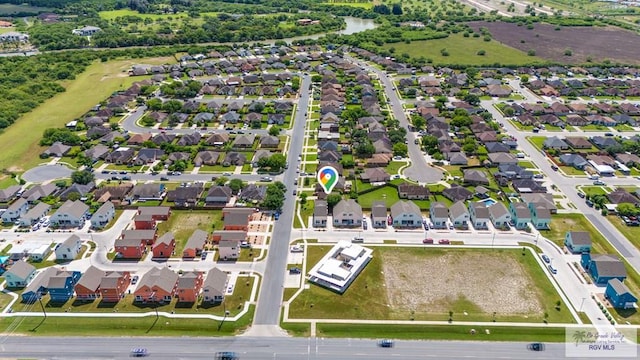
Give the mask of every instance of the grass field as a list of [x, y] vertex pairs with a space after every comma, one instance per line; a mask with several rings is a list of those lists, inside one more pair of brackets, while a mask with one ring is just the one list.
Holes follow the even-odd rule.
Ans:
[[137, 11], [128, 9], [118, 9], [120, 10], [103, 11], [99, 12], [99, 17], [106, 20], [113, 20], [119, 17], [130, 16], [136, 16], [144, 19], [148, 18], [153, 20], [162, 19], [167, 19], [170, 17], [174, 18], [172, 19], [185, 18], [189, 16], [186, 12], [182, 12], [174, 14], [166, 14], [168, 15], [160, 14], [142, 14]]
[[10, 4], [0, 4], [0, 15], [7, 15], [14, 14], [22, 12], [28, 12], [37, 13], [51, 11], [53, 9], [44, 7], [32, 6], [25, 4], [20, 5]]
[[173, 211], [170, 216], [168, 221], [162, 222], [158, 225], [158, 237], [168, 232], [172, 232], [176, 240], [175, 257], [181, 257], [183, 249], [188, 239], [196, 228], [209, 232], [215, 229], [222, 229], [222, 214], [220, 210], [185, 210], [183, 211]]
[[0, 169], [9, 169], [16, 172], [21, 172], [38, 164], [42, 161], [39, 157], [44, 148], [38, 145], [43, 133], [46, 128], [59, 127], [74, 119], [78, 118], [94, 106], [104, 100], [115, 91], [125, 89], [133, 82], [142, 80], [142, 77], [128, 77], [125, 71], [133, 65], [141, 63], [160, 64], [176, 61], [172, 58], [151, 58], [152, 59], [117, 60], [104, 63], [96, 62], [90, 66], [74, 80], [63, 84], [67, 90], [63, 93], [58, 94], [22, 117], [0, 135], [0, 143], [7, 144], [0, 160]]
[[371, 9], [373, 6], [373, 2], [353, 2], [331, 1], [327, 1], [320, 4], [322, 4], [322, 5], [343, 6], [357, 7], [358, 8]]
[[[315, 285], [305, 290], [291, 303], [289, 317], [293, 318], [407, 320], [448, 320], [449, 311], [453, 311], [452, 321], [492, 321], [494, 315], [497, 321], [542, 321], [544, 313], [549, 313], [548, 322], [574, 322], [564, 303], [559, 310], [554, 309], [555, 303], [560, 298], [531, 253], [527, 252], [523, 256], [519, 250], [446, 250], [419, 248], [374, 248], [372, 260], [344, 294], [340, 295]], [[475, 272], [476, 265], [483, 267], [482, 263], [471, 264], [472, 260], [487, 255], [506, 265], [503, 269], [499, 266], [486, 266], [478, 276], [488, 275], [484, 282], [469, 280], [477, 286], [452, 279], [465, 268]], [[527, 291], [512, 290], [519, 294], [516, 298], [494, 302], [501, 305], [487, 312], [486, 306], [500, 291], [493, 292], [481, 283], [520, 283]], [[326, 246], [308, 246], [307, 267], [313, 266], [330, 248]], [[452, 257], [458, 260], [439, 267], [441, 280], [434, 279], [426, 264], [435, 264]], [[510, 312], [520, 306], [520, 298], [534, 303], [537, 310], [528, 312]], [[422, 292], [436, 289], [443, 293], [428, 301]], [[425, 269], [419, 276], [412, 272], [411, 267]], [[479, 290], [477, 294], [465, 293], [467, 287]], [[439, 286], [441, 281], [449, 281], [450, 286]], [[507, 303], [514, 305], [507, 308]], [[342, 306], [336, 307], [337, 302]]]
[[214, 320], [194, 319], [185, 319], [167, 318], [162, 316], [158, 319], [154, 316], [139, 318], [84, 318], [79, 322], [77, 318], [67, 317], [49, 317], [43, 321], [40, 317], [1, 318], [0, 323], [0, 329], [5, 329], [11, 326], [13, 334], [20, 334], [32, 336], [123, 336], [124, 333], [128, 336], [227, 336], [236, 334], [250, 326], [254, 311], [254, 306], [251, 306], [249, 312], [237, 322], [225, 321], [218, 332], [219, 322]]
[[[511, 65], [530, 64], [536, 62], [542, 63], [543, 60], [534, 56], [529, 56], [525, 53], [521, 51], [501, 44], [494, 40], [486, 42], [481, 38], [466, 38], [461, 34], [453, 34], [446, 38], [433, 40], [413, 41], [409, 44], [403, 43], [384, 44], [383, 48], [388, 50], [395, 47], [395, 54], [401, 54], [406, 53], [413, 57], [424, 57], [432, 60], [434, 64], [490, 65], [496, 63], [504, 63], [508, 62]], [[479, 50], [485, 50], [485, 56], [476, 55]], [[441, 50], [446, 49], [450, 56], [443, 56]]]

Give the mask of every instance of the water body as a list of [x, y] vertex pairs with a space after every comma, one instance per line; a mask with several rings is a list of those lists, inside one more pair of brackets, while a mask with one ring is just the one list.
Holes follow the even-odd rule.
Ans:
[[[353, 34], [378, 27], [372, 19], [364, 19], [347, 16], [343, 17], [346, 24], [346, 28], [342, 30], [334, 32], [334, 33], [342, 35], [348, 35]], [[284, 41], [290, 43], [300, 40], [313, 39], [317, 39], [323, 37], [328, 33], [321, 33], [319, 34], [310, 35], [280, 39]], [[261, 41], [261, 43], [273, 43], [273, 40], [269, 40], [267, 41]]]

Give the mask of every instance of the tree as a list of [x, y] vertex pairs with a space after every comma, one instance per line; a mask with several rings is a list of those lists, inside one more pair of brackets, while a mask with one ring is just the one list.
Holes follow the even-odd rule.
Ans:
[[403, 13], [402, 7], [400, 3], [397, 3], [392, 5], [392, 9], [391, 11], [393, 15], [402, 15]]
[[237, 178], [233, 178], [235, 179], [231, 179], [228, 185], [230, 187], [234, 194], [237, 194], [239, 191], [245, 187], [245, 184], [241, 179]]
[[412, 123], [414, 127], [418, 130], [422, 130], [426, 124], [426, 121], [422, 116], [415, 114], [411, 116]]
[[93, 181], [95, 177], [93, 173], [89, 171], [85, 170], [81, 170], [83, 171], [76, 171], [71, 174], [71, 179], [73, 183], [82, 184], [80, 185], [85, 185]]
[[275, 182], [267, 186], [266, 193], [265, 197], [262, 203], [262, 207], [271, 210], [277, 210], [281, 209], [284, 203], [284, 199], [285, 195], [286, 187], [283, 183], [279, 182]]
[[463, 100], [467, 102], [472, 105], [476, 106], [480, 104], [480, 99], [477, 95], [473, 94], [468, 94], [464, 96]]
[[228, 178], [224, 177], [220, 177], [215, 180], [215, 184], [221, 186], [228, 182]]
[[304, 205], [306, 204], [308, 195], [304, 192], [300, 194], [300, 202], [303, 206]]
[[342, 196], [339, 194], [329, 194], [326, 199], [328, 207], [331, 209], [338, 203], [342, 200]]
[[394, 156], [397, 156], [406, 157], [408, 152], [408, 148], [406, 144], [402, 143], [394, 143], [392, 148]]
[[268, 130], [269, 135], [274, 136], [278, 136], [280, 134], [281, 128], [278, 126], [273, 126]]

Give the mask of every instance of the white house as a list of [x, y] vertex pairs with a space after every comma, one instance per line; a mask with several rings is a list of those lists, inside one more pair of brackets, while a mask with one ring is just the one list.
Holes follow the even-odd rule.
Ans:
[[511, 216], [504, 204], [500, 202], [497, 202], [489, 207], [488, 206], [489, 216], [495, 228], [500, 228], [508, 226], [511, 220]]
[[31, 261], [39, 262], [44, 260], [48, 257], [51, 252], [51, 245], [50, 243], [48, 244], [42, 244], [37, 247], [30, 250], [29, 253], [29, 257]]
[[19, 198], [8, 207], [6, 211], [2, 214], [1, 218], [4, 223], [13, 223], [26, 213], [28, 209], [28, 204], [27, 200], [23, 198]]
[[347, 241], [339, 241], [309, 272], [309, 281], [339, 293], [344, 293], [350, 285], [357, 277], [361, 271], [365, 268], [372, 258], [372, 250]]
[[90, 221], [91, 223], [91, 227], [98, 229], [105, 227], [115, 216], [115, 207], [111, 201], [107, 201], [93, 214]]
[[491, 220], [489, 216], [489, 212], [485, 204], [481, 202], [471, 202], [468, 208], [471, 222], [475, 230], [481, 230], [488, 229], [488, 224]]
[[27, 286], [30, 281], [35, 277], [36, 273], [36, 268], [32, 265], [22, 260], [19, 260], [12, 265], [3, 275], [6, 281], [7, 287], [23, 287]]
[[219, 255], [218, 259], [226, 261], [233, 260], [237, 260], [239, 256], [239, 252], [240, 250], [239, 246], [239, 242], [234, 240], [220, 240], [218, 247]]
[[434, 228], [438, 229], [447, 228], [447, 223], [449, 219], [449, 212], [447, 206], [442, 202], [432, 202], [430, 207], [429, 216]]
[[468, 228], [470, 217], [470, 215], [463, 201], [458, 201], [452, 205], [449, 209], [449, 217], [455, 228]]
[[24, 215], [20, 219], [20, 226], [27, 227], [31, 226], [38, 222], [42, 218], [47, 215], [51, 207], [50, 205], [43, 202], [39, 203], [31, 209]]
[[29, 35], [23, 33], [17, 32], [5, 32], [7, 33], [0, 34], [0, 42], [4, 43], [8, 43], [13, 42], [13, 43], [20, 42], [25, 42], [29, 41]]
[[82, 241], [76, 234], [72, 235], [59, 245], [55, 251], [57, 261], [58, 260], [73, 260], [77, 256], [80, 251], [82, 245]]
[[84, 224], [84, 218], [90, 208], [80, 200], [74, 201], [68, 200], [50, 217], [50, 222], [53, 227], [67, 228], [76, 227], [82, 227]]
[[84, 27], [77, 29], [72, 30], [72, 34], [82, 36], [91, 36], [95, 34], [100, 31], [101, 31], [101, 28], [93, 26], [84, 26]]

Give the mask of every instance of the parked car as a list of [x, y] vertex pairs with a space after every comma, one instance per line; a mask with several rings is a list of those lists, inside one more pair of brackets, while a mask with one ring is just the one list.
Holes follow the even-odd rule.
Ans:
[[446, 245], [450, 244], [450, 240], [446, 239], [441, 239], [437, 242], [440, 244], [448, 244]]
[[294, 268], [290, 268], [289, 271], [290, 274], [301, 274], [301, 269], [298, 267], [292, 267]]
[[550, 263], [550, 258], [546, 255], [543, 254], [541, 257], [544, 262], [548, 264]]
[[586, 206], [593, 207], [594, 205], [594, 203], [590, 200], [586, 200], [586, 202], [584, 202], [588, 205]]
[[553, 275], [557, 274], [557, 269], [555, 268], [550, 264], [548, 266], [549, 271], [553, 274], [555, 274]]
[[300, 253], [304, 251], [302, 246], [298, 245], [295, 245], [291, 247], [290, 250], [292, 253]]
[[378, 346], [381, 347], [386, 348], [390, 348], [394, 346], [394, 342], [392, 340], [384, 339], [385, 340], [381, 340], [378, 342]]
[[555, 165], [553, 165], [551, 166], [552, 170], [557, 171], [560, 169]]
[[580, 192], [577, 193], [580, 198], [585, 198], [586, 195], [584, 193]]
[[363, 229], [366, 230], [368, 229], [368, 226], [366, 221], [363, 221]]
[[363, 243], [364, 241], [363, 237], [358, 236], [355, 236], [354, 238], [353, 236], [352, 243]]
[[432, 238], [426, 238], [423, 240], [423, 244], [434, 244], [434, 239]]
[[603, 181], [597, 180], [593, 182], [593, 185], [600, 186], [604, 186], [606, 185]]
[[243, 248], [251, 248], [251, 244], [247, 241], [243, 241], [240, 243], [240, 247]]
[[201, 256], [201, 260], [206, 260], [207, 256], [207, 252], [202, 252]]
[[231, 173], [229, 172], [225, 172], [221, 175], [226, 176], [231, 176]]
[[139, 278], [139, 276], [137, 275], [135, 275], [132, 277], [131, 284], [134, 285], [138, 282]]

